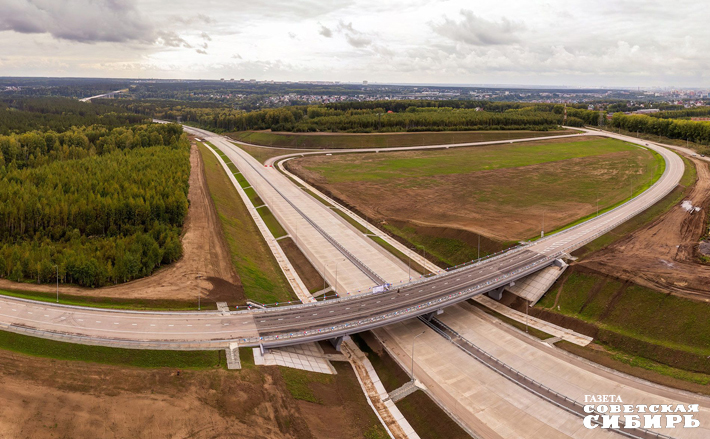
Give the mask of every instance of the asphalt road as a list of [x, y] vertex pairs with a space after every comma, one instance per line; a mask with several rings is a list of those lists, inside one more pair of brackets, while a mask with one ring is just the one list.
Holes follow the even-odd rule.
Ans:
[[[592, 132], [597, 135], [617, 138], [645, 146], [658, 152], [666, 159], [666, 171], [654, 186], [624, 205], [581, 224], [495, 258], [383, 293], [365, 294], [323, 302], [262, 310], [221, 313], [213, 311], [199, 312], [134, 312], [71, 307], [4, 297], [0, 301], [0, 328], [50, 338], [69, 338], [74, 341], [113, 346], [194, 349], [222, 345], [234, 340], [243, 345], [258, 345], [277, 346], [329, 338], [365, 330], [421, 315], [500, 287], [550, 264], [562, 254], [580, 247], [649, 207], [665, 196], [676, 186], [684, 171], [683, 161], [674, 153], [653, 143], [608, 133]], [[208, 140], [216, 134], [189, 128]], [[432, 148], [452, 147], [435, 144]]]

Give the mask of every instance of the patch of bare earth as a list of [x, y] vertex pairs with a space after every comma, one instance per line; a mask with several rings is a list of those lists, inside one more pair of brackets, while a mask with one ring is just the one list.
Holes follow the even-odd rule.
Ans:
[[[218, 218], [206, 184], [203, 163], [197, 147], [193, 144], [190, 157], [191, 167], [190, 184], [188, 197], [190, 204], [182, 238], [184, 256], [177, 262], [158, 271], [151, 276], [115, 286], [93, 289], [64, 285], [59, 286], [61, 294], [79, 295], [98, 297], [184, 300], [194, 301], [199, 292], [211, 300], [236, 302], [243, 300], [244, 295], [240, 280], [233, 267], [231, 260]], [[52, 284], [44, 285], [17, 283], [4, 279], [0, 279], [0, 289], [12, 289], [30, 291], [54, 292], [56, 287]]]
[[[472, 232], [502, 242], [524, 239], [539, 234], [544, 211], [546, 231], [568, 224], [571, 219], [584, 217], [594, 212], [596, 206], [587, 193], [584, 201], [579, 201], [579, 197], [567, 191], [577, 179], [612, 181], [615, 177], [614, 173], [606, 170], [607, 163], [628, 156], [628, 152], [617, 152], [605, 155], [603, 159], [596, 157], [577, 158], [556, 162], [459, 174], [449, 174], [411, 178], [398, 178], [328, 183], [322, 175], [303, 167], [325, 162], [328, 158], [316, 157], [288, 162], [288, 168], [309, 182], [331, 194], [375, 222], [393, 222], [421, 227], [456, 229]], [[605, 199], [622, 199], [629, 194], [618, 189], [608, 189], [604, 194]], [[361, 159], [351, 155], [350, 160], [354, 165]]]
[[666, 291], [689, 298], [705, 300], [710, 300], [710, 266], [698, 262], [698, 241], [705, 232], [707, 225], [707, 210], [710, 205], [710, 172], [706, 161], [693, 160], [697, 170], [697, 182], [685, 200], [702, 209], [698, 212], [690, 213], [679, 204], [650, 224], [634, 232], [606, 248], [592, 254], [580, 262], [582, 266], [661, 291]]
[[203, 371], [183, 371], [178, 375], [176, 370], [128, 368], [36, 358], [0, 351], [0, 406], [0, 438], [95, 438], [99, 437], [136, 438], [312, 438], [308, 425], [303, 421], [298, 404], [290, 395], [277, 368], [249, 369], [235, 372], [218, 369]]

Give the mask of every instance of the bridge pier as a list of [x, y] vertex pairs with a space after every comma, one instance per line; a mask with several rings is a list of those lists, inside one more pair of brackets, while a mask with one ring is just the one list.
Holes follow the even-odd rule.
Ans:
[[506, 287], [500, 287], [496, 289], [486, 293], [489, 297], [497, 301], [500, 301], [502, 297], [503, 292], [505, 288]]
[[421, 317], [425, 319], [426, 321], [431, 322], [431, 321], [434, 317], [438, 315], [443, 314], [443, 309], [438, 309], [438, 310], [427, 313], [422, 315]]
[[341, 347], [344, 337], [345, 336], [340, 336], [335, 338], [329, 339], [330, 342], [335, 349], [335, 350], [339, 352], [341, 351]]

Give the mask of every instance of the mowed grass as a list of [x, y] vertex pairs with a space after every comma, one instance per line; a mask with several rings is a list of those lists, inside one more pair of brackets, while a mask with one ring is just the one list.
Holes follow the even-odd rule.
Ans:
[[293, 153], [299, 151], [294, 151], [290, 149], [281, 149], [277, 148], [265, 147], [254, 146], [242, 144], [235, 145], [249, 154], [262, 164], [267, 160], [271, 158]]
[[0, 349], [28, 355], [64, 360], [90, 362], [124, 366], [130, 366], [150, 368], [158, 368], [162, 367], [199, 369], [216, 367], [225, 362], [220, 351], [177, 351], [130, 349], [112, 348], [69, 343], [51, 340], [3, 331], [0, 331]]
[[[697, 372], [710, 373], [710, 368], [706, 358], [710, 353], [710, 303], [695, 301], [660, 292], [634, 284], [626, 285], [617, 280], [590, 273], [582, 273], [574, 270], [550, 289], [536, 307], [544, 308], [549, 312], [561, 314], [590, 323], [598, 328], [597, 341], [611, 348], [633, 357], [635, 365], [651, 367], [651, 362], [661, 363], [672, 367], [663, 370], [669, 373], [676, 367]], [[559, 291], [557, 306], [553, 306]], [[564, 282], [561, 291], [558, 285]], [[644, 363], [644, 358], [650, 362]]]
[[674, 190], [661, 200], [643, 212], [627, 221], [618, 227], [603, 235], [573, 253], [576, 256], [582, 258], [586, 255], [605, 247], [649, 223], [682, 201], [691, 189], [697, 178], [697, 172], [694, 163], [686, 158], [682, 157], [685, 164], [684, 174], [678, 186]]
[[291, 171], [352, 207], [385, 230], [426, 251], [442, 266], [457, 265], [478, 258], [477, 234], [482, 235], [481, 257], [539, 235], [544, 220], [545, 232], [568, 226], [581, 218], [587, 218], [616, 205], [647, 188], [661, 175], [664, 165], [662, 158], [646, 149], [613, 139], [585, 137], [575, 139], [440, 150], [306, 157], [287, 162]]
[[[428, 132], [406, 133], [372, 134], [308, 134], [256, 131], [237, 132], [226, 134], [233, 139], [251, 144], [287, 148], [312, 149], [336, 149], [400, 147], [445, 144], [466, 143], [550, 136], [565, 134], [572, 134], [576, 131], [567, 130], [551, 131], [522, 131], [479, 131], [457, 132]], [[266, 151], [255, 152], [259, 154]]]
[[[0, 290], [0, 295], [15, 297], [32, 300], [76, 306], [84, 306], [98, 308], [123, 309], [132, 310], [198, 310], [198, 305], [197, 301], [170, 300], [164, 299], [126, 299], [106, 297], [90, 296], [78, 296], [60, 293], [58, 303], [54, 293], [14, 290]], [[207, 303], [202, 303], [202, 309], [208, 309], [212, 308], [216, 309], [216, 305]]]
[[[636, 146], [612, 139], [601, 139], [555, 143], [537, 142], [526, 144], [515, 144], [416, 152], [395, 152], [384, 154], [369, 153], [356, 155], [343, 155], [329, 156], [327, 161], [313, 165], [305, 165], [308, 169], [317, 172], [325, 177], [329, 183], [354, 182], [415, 178], [456, 174], [467, 174], [480, 171], [487, 171], [505, 168], [513, 168], [607, 154], [622, 151], [631, 151], [640, 150]], [[307, 158], [301, 159], [307, 162], [313, 159]]]
[[239, 195], [220, 164], [212, 152], [203, 145], [199, 145], [205, 166], [206, 177], [211, 197], [214, 202], [232, 257], [232, 261], [244, 288], [245, 295], [250, 299], [263, 303], [285, 302], [294, 299], [295, 295], [291, 289], [281, 270]]

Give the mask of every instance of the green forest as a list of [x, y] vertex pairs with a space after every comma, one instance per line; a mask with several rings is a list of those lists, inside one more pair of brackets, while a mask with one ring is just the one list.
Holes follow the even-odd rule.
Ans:
[[[710, 145], [710, 123], [708, 122], [666, 118], [662, 111], [651, 116], [645, 115], [628, 115], [621, 113], [614, 114], [609, 123], [612, 128], [620, 128], [629, 131], [662, 136], [674, 139], [679, 139], [702, 144]], [[672, 110], [671, 114], [679, 114], [680, 113]], [[682, 114], [686, 112], [680, 112]]]
[[527, 130], [555, 130], [562, 121], [563, 106], [546, 104], [502, 103], [479, 101], [391, 101], [355, 102], [323, 105], [282, 107], [248, 112], [218, 105], [208, 105], [198, 106], [191, 103], [163, 101], [158, 102], [120, 101], [116, 103], [129, 111], [146, 116], [186, 123], [220, 132], [270, 129], [274, 131], [301, 132], [376, 132], [486, 130], [514, 129]]
[[[0, 136], [0, 276], [16, 281], [53, 282], [58, 270], [60, 281], [91, 287], [122, 282], [148, 275], [162, 265], [179, 259], [182, 254], [180, 235], [188, 207], [189, 143], [180, 125], [146, 124], [111, 128], [104, 125], [79, 126], [60, 132], [46, 129]], [[91, 119], [97, 112], [90, 108]]]
[[93, 125], [97, 124], [108, 128], [148, 122], [149, 118], [125, 110], [119, 107], [99, 104], [88, 104], [67, 98], [54, 97], [38, 98], [16, 97], [0, 98], [0, 134], [22, 133], [32, 130], [51, 130], [57, 132], [63, 132], [76, 127]]

